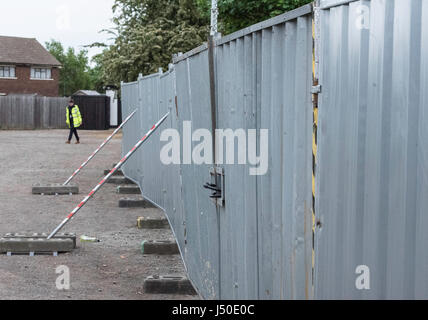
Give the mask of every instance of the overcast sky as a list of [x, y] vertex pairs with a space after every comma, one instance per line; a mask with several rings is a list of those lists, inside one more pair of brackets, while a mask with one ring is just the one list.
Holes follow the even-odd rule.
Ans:
[[[94, 42], [106, 42], [110, 37], [110, 35], [98, 32], [104, 29], [110, 28], [114, 25], [111, 21], [113, 14], [111, 8], [115, 0], [16, 0], [8, 1], [2, 0], [0, 3], [0, 10], [1, 14], [0, 23], [0, 35], [35, 38], [42, 44], [52, 39], [59, 40], [66, 47], [71, 46], [78, 50], [82, 49], [82, 46], [90, 44]], [[99, 52], [101, 49], [89, 49], [89, 55], [92, 56]]]

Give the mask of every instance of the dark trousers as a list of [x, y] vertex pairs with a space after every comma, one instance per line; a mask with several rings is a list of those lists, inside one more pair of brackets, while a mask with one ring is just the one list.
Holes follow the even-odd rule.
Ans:
[[71, 130], [70, 131], [68, 141], [71, 141], [72, 139], [73, 133], [75, 136], [77, 141], [79, 141], [80, 140], [78, 135], [77, 130], [77, 129], [73, 127], [69, 129]]

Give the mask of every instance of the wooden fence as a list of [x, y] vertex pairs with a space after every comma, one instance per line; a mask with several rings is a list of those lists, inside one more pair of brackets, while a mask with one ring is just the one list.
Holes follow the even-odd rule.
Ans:
[[16, 95], [18, 96], [12, 96], [0, 97], [0, 129], [62, 129], [66, 128], [65, 117], [65, 109], [67, 105], [67, 98], [30, 96]]
[[[68, 104], [68, 98], [17, 95], [11, 96], [0, 97], [0, 129], [15, 129], [19, 130], [28, 129], [63, 129], [67, 128], [65, 116], [66, 107]], [[98, 96], [74, 96], [75, 103], [79, 106], [83, 119], [83, 124], [80, 129], [89, 130], [107, 130], [110, 126], [110, 98], [104, 95]]]

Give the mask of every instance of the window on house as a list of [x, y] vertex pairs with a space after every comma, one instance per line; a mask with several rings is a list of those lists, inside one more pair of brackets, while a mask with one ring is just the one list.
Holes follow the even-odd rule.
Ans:
[[51, 69], [47, 68], [32, 68], [31, 71], [31, 78], [34, 79], [52, 79], [51, 74]]
[[15, 78], [15, 67], [13, 66], [0, 66], [0, 78]]

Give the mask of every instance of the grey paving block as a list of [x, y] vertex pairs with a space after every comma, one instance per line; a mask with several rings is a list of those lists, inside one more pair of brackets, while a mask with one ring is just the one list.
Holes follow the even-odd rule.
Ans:
[[152, 203], [141, 197], [137, 197], [139, 198], [123, 198], [119, 200], [119, 207], [122, 208], [155, 208], [155, 207]]
[[135, 185], [135, 183], [129, 179], [125, 177], [117, 176], [112, 176], [107, 182], [107, 183], [112, 184], [129, 185]]
[[154, 294], [174, 294], [195, 295], [197, 294], [190, 281], [186, 277], [180, 276], [151, 276], [145, 279], [143, 287], [145, 293]]
[[[123, 173], [120, 169], [116, 171], [115, 172], [113, 175], [114, 176], [123, 176]], [[106, 175], [110, 173], [112, 169], [108, 170], [104, 170], [104, 175]]]
[[141, 191], [138, 185], [123, 185], [117, 187], [117, 193], [120, 194], [141, 194]]
[[[3, 238], [24, 238], [47, 239], [48, 235], [47, 233], [29, 233], [21, 232], [19, 233], [8, 233], [3, 236]], [[77, 240], [76, 234], [72, 233], [57, 233], [59, 234], [55, 235], [54, 239], [70, 239], [74, 242], [73, 243], [75, 249], [77, 246]]]
[[31, 237], [27, 235], [20, 237], [16, 235], [8, 235], [5, 237], [0, 238], [0, 253], [26, 254], [31, 253], [38, 253], [71, 252], [76, 246], [75, 239], [64, 237], [55, 237], [49, 240], [48, 241], [46, 237], [39, 235], [35, 237]]
[[32, 194], [56, 195], [56, 194], [60, 195], [77, 194], [79, 193], [79, 186], [76, 184], [71, 184], [64, 186], [61, 184], [56, 183], [46, 184], [37, 183], [32, 186]]
[[167, 219], [165, 218], [155, 218], [141, 217], [137, 219], [137, 227], [140, 229], [160, 229], [169, 228], [169, 224]]
[[150, 241], [146, 240], [142, 242], [141, 246], [141, 250], [143, 254], [152, 255], [150, 254], [161, 255], [171, 255], [180, 254], [179, 249], [177, 244], [174, 240], [154, 241]]

